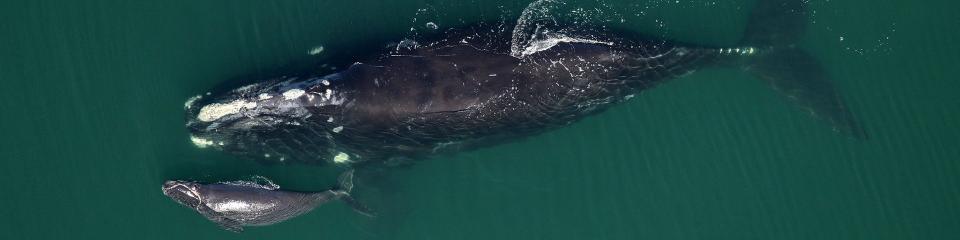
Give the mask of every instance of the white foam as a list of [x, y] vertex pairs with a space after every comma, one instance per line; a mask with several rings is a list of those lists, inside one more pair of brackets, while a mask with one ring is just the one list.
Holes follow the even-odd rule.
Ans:
[[255, 84], [252, 84], [241, 87], [236, 89], [235, 91], [238, 92], [246, 92], [260, 85], [259, 83]]
[[238, 186], [259, 188], [267, 190], [275, 190], [279, 189], [279, 185], [275, 184], [272, 180], [262, 176], [256, 175], [249, 178], [252, 180], [242, 180], [219, 182], [223, 184]]
[[292, 100], [300, 97], [306, 93], [304, 90], [294, 88], [296, 89], [292, 89], [288, 90], [281, 95], [283, 95], [285, 100]]
[[531, 55], [536, 53], [542, 51], [549, 49], [561, 43], [583, 43], [596, 44], [613, 45], [613, 43], [594, 40], [588, 39], [569, 37], [561, 34], [557, 34], [559, 35], [549, 37], [549, 38], [532, 42], [521, 52], [521, 57]]
[[538, 0], [533, 2], [532, 2], [525, 8], [523, 10], [514, 27], [511, 38], [511, 51], [510, 55], [519, 58], [523, 56], [522, 52], [527, 48], [534, 39], [536, 35], [528, 31], [540, 31], [540, 25], [538, 21], [550, 19], [552, 14], [561, 3], [555, 0]]
[[274, 97], [266, 93], [262, 93], [258, 95], [258, 99], [261, 100], [267, 100], [272, 98]]
[[205, 148], [214, 145], [214, 143], [213, 141], [194, 136], [190, 136], [190, 139], [193, 144], [199, 148]]
[[335, 154], [333, 161], [338, 164], [344, 164], [349, 163], [351, 162], [350, 157], [349, 155], [343, 152], [339, 152], [336, 156]]
[[317, 55], [323, 52], [324, 50], [324, 46], [316, 46], [308, 51], [308, 54], [311, 55]]
[[256, 102], [248, 102], [242, 99], [238, 99], [228, 103], [215, 103], [204, 106], [200, 111], [197, 117], [200, 121], [207, 122], [214, 121], [223, 117], [224, 116], [237, 113], [244, 109], [251, 109], [256, 108], [257, 104]]
[[202, 98], [204, 96], [200, 95], [196, 95], [196, 96], [189, 98], [184, 104], [184, 109], [190, 109], [194, 102]]

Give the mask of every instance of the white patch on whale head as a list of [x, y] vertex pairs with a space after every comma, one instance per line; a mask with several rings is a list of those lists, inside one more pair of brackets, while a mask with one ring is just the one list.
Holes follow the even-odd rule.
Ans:
[[268, 100], [274, 97], [266, 93], [262, 93], [258, 95], [258, 99], [261, 100]]
[[235, 100], [228, 103], [215, 103], [207, 105], [202, 108], [197, 116], [198, 120], [205, 122], [209, 122], [214, 121], [223, 117], [224, 116], [237, 113], [244, 109], [251, 109], [256, 108], [257, 104], [256, 102], [248, 102], [244, 100]]
[[349, 155], [343, 152], [339, 152], [336, 156], [335, 154], [333, 161], [337, 164], [344, 164], [349, 163], [351, 162], [350, 157]]
[[339, 126], [334, 128], [331, 130], [335, 133], [340, 133], [344, 128], [343, 126]]
[[305, 91], [301, 89], [297, 89], [296, 88], [285, 91], [282, 95], [283, 95], [285, 100], [292, 100], [300, 97], [305, 94]]
[[193, 144], [199, 148], [205, 148], [214, 145], [214, 143], [213, 141], [194, 136], [190, 136], [190, 139]]

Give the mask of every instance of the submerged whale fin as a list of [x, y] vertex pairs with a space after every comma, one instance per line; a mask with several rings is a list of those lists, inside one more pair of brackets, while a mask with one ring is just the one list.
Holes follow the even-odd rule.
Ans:
[[807, 111], [813, 116], [824, 120], [831, 124], [835, 131], [850, 135], [859, 139], [864, 139], [868, 137], [864, 129], [859, 125], [854, 116], [848, 109], [816, 59], [799, 49], [795, 48], [773, 50], [768, 53], [764, 53], [744, 65], [744, 70], [767, 82], [773, 88], [793, 103]]
[[225, 218], [221, 218], [213, 221], [215, 222], [222, 228], [228, 231], [239, 233], [244, 231], [243, 230], [242, 226], [240, 223], [230, 219]]
[[353, 188], [353, 184], [354, 170], [352, 169], [344, 173], [339, 176], [338, 181], [338, 186], [334, 189], [332, 191], [337, 194], [338, 199], [342, 201], [350, 207], [355, 211], [363, 215], [370, 217], [376, 217], [372, 210], [352, 197], [350, 194]]
[[[860, 139], [866, 139], [867, 135], [855, 119], [830, 81], [828, 75], [817, 60], [795, 45], [804, 34], [807, 22], [807, 16], [805, 12], [805, 0], [759, 0], [751, 14], [740, 45], [749, 47], [746, 56], [737, 61], [744, 70], [762, 79], [792, 102], [807, 110], [813, 115], [830, 123], [836, 131], [854, 136]], [[739, 54], [742, 49], [736, 49]]]

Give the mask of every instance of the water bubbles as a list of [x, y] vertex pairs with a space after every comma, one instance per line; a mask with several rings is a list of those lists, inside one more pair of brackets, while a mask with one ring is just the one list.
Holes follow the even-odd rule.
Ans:
[[612, 24], [628, 22], [624, 16], [617, 11], [614, 7], [602, 1], [574, 1], [552, 0], [539, 0], [529, 4], [522, 12], [512, 33], [511, 46], [511, 56], [520, 57], [534, 44], [548, 42], [560, 36], [572, 39], [591, 41], [603, 41], [588, 32], [600, 29], [606, 29]]
[[396, 49], [398, 51], [406, 49], [407, 50], [416, 49], [419, 45], [420, 44], [416, 41], [411, 39], [404, 39], [399, 43], [397, 44]]
[[317, 55], [323, 52], [324, 50], [324, 46], [318, 46], [311, 48], [307, 53], [310, 55]]
[[437, 28], [438, 30], [438, 25], [433, 22], [427, 22], [425, 25], [427, 28], [436, 30]]

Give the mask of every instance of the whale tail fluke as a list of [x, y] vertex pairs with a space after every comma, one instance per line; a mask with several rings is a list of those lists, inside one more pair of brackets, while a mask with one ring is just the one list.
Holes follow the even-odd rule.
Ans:
[[[751, 14], [740, 45], [749, 47], [747, 51], [749, 57], [741, 59], [739, 66], [744, 70], [767, 82], [773, 88], [795, 104], [808, 111], [813, 115], [830, 123], [836, 131], [847, 134], [859, 139], [867, 139], [866, 131], [855, 120], [854, 115], [850, 112], [819, 62], [795, 44], [803, 37], [808, 21], [803, 0], [759, 0]], [[741, 52], [742, 48], [736, 51]]]
[[351, 169], [344, 173], [339, 176], [338, 181], [338, 185], [333, 191], [337, 193], [339, 200], [341, 200], [355, 211], [363, 215], [370, 217], [376, 217], [372, 210], [360, 202], [353, 198], [350, 194], [354, 186], [353, 182], [354, 174], [355, 170]]

